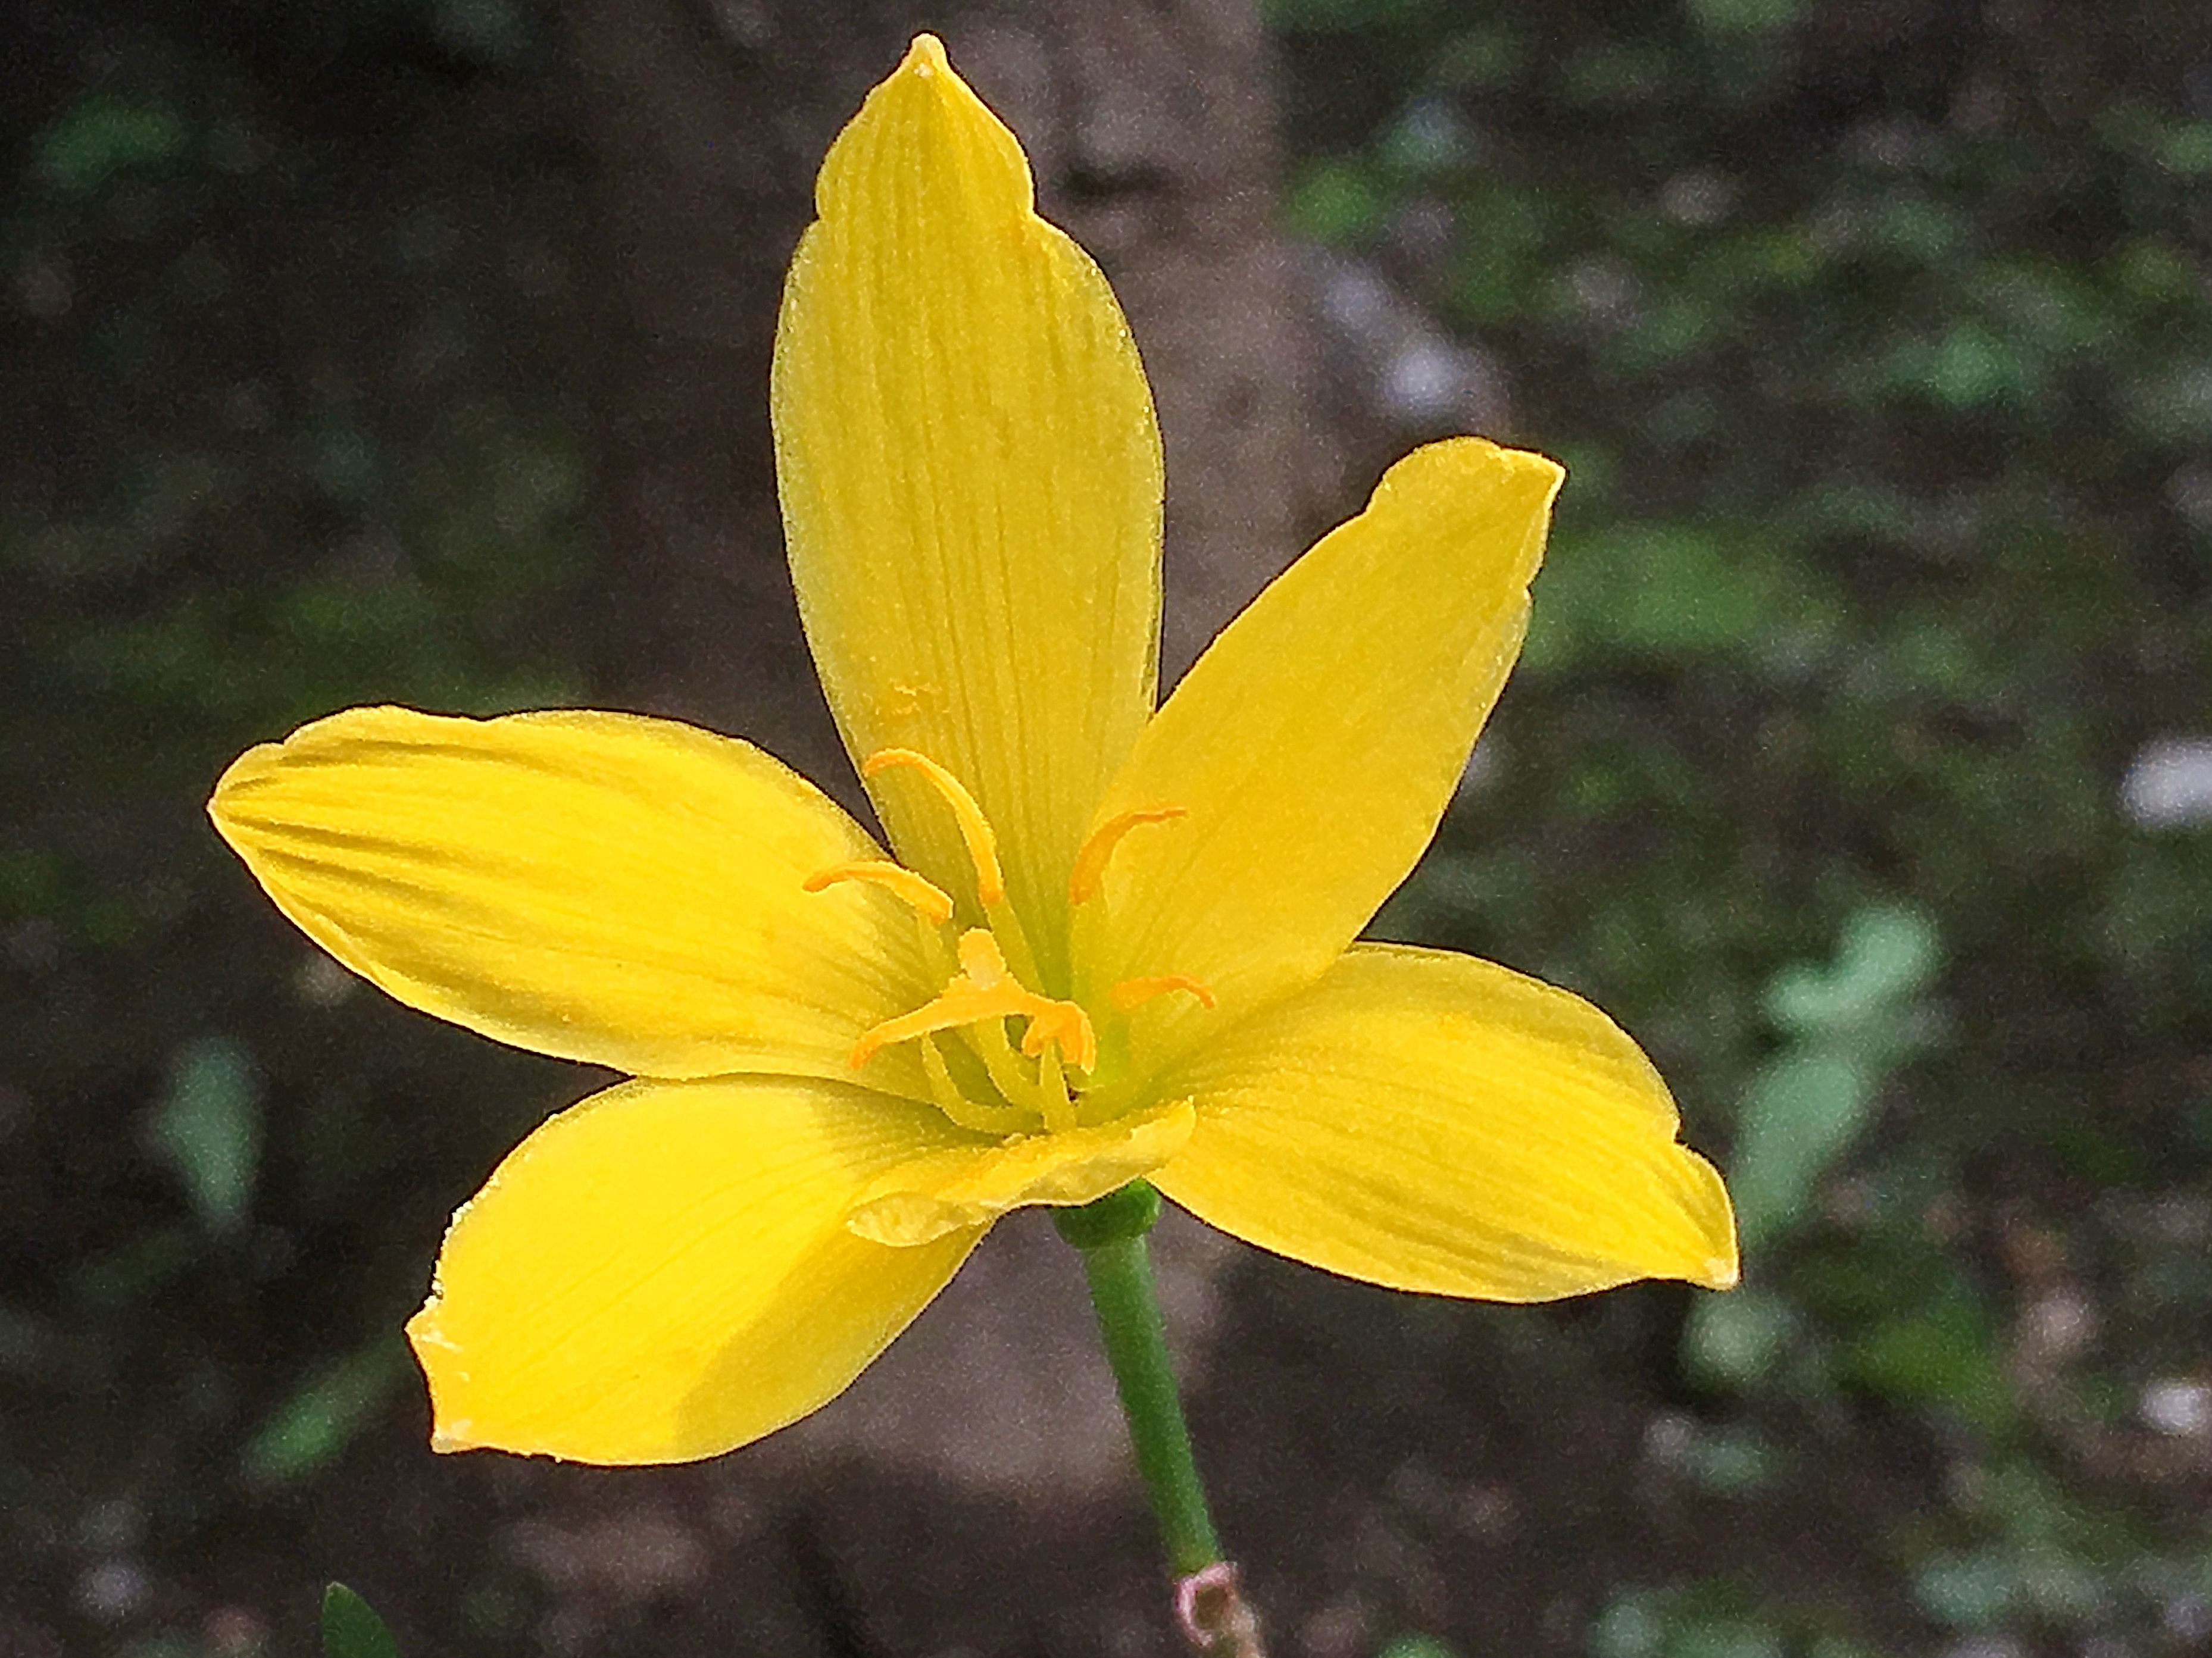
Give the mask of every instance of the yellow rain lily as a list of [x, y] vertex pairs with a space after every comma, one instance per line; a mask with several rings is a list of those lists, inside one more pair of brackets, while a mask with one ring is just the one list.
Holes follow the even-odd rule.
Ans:
[[833, 145], [786, 289], [772, 384], [780, 478], [793, 576], [830, 701], [896, 856], [805, 780], [747, 744], [666, 720], [575, 710], [463, 720], [383, 707], [343, 712], [241, 756], [216, 787], [212, 817], [280, 908], [325, 949], [404, 1002], [510, 1043], [631, 1073], [533, 1132], [453, 1219], [428, 1302], [408, 1327], [435, 1405], [434, 1442], [631, 1464], [708, 1457], [767, 1434], [834, 1397], [943, 1287], [994, 1218], [1017, 1206], [1085, 1203], [1142, 1175], [1207, 1223], [1302, 1262], [1401, 1289], [1514, 1302], [1561, 1297], [1651, 1275], [1726, 1287], [1737, 1275], [1733, 1222], [1719, 1177], [1682, 1145], [1666, 1088], [1632, 1042], [1583, 1000], [1496, 965], [1449, 953], [1353, 942], [1428, 842], [1518, 649], [1559, 467], [1472, 438], [1419, 449], [1231, 624], [1155, 713], [1161, 484], [1155, 416], [1134, 348], [1105, 279], [1072, 240], [1039, 218], [1020, 148], [923, 36]]

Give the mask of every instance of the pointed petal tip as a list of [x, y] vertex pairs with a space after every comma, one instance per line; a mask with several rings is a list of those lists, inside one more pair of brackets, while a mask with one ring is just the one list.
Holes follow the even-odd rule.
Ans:
[[898, 65], [870, 92], [860, 109], [833, 143], [817, 178], [817, 216], [826, 221], [843, 215], [896, 214], [896, 203], [913, 200], [919, 192], [947, 188], [969, 195], [969, 207], [992, 215], [1018, 215], [1034, 210], [1034, 187], [1026, 160], [1016, 139], [951, 65], [940, 39], [927, 33], [916, 35]]
[[899, 67], [899, 73], [925, 79], [935, 74], [951, 72], [949, 62], [942, 41], [935, 33], [923, 32], [916, 34]]
[[240, 790], [264, 775], [283, 754], [282, 744], [263, 743], [252, 745], [232, 760], [215, 780], [206, 805], [208, 814], [220, 829], [225, 829], [227, 808], [234, 802]]

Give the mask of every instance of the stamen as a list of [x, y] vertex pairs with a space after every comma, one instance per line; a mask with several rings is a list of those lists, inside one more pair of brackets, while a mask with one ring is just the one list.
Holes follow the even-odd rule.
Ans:
[[1078, 1126], [1077, 1112], [1060, 1062], [1059, 1045], [1055, 1042], [1045, 1044], [1038, 1059], [1038, 1086], [1039, 1107], [1048, 1131], [1055, 1133], [1071, 1131]]
[[1070, 902], [1079, 905], [1096, 895], [1109, 858], [1123, 837], [1138, 825], [1176, 820], [1187, 815], [1187, 808], [1173, 805], [1132, 810], [1116, 815], [1092, 832], [1079, 849], [1071, 872], [1069, 884]]
[[923, 877], [902, 865], [883, 860], [862, 860], [837, 865], [808, 878], [802, 884], [805, 891], [817, 894], [838, 883], [848, 881], [863, 882], [882, 887], [903, 901], [933, 925], [943, 926], [951, 920], [955, 908], [951, 897]]
[[951, 1076], [936, 1035], [923, 1037], [919, 1044], [922, 1063], [934, 1102], [955, 1125], [981, 1133], [1001, 1135], [1033, 1132], [1036, 1121], [1031, 1114], [1012, 1106], [995, 1106], [975, 1101], [962, 1091]]
[[1043, 1108], [1036, 1079], [1025, 1072], [1006, 1032], [1003, 1020], [989, 1019], [967, 1028], [970, 1046], [981, 1059], [994, 1085], [1009, 1100], [1030, 1106], [1042, 1114]]
[[1193, 995], [1204, 1008], [1212, 1009], [1218, 1005], [1218, 999], [1211, 988], [1201, 981], [1185, 975], [1171, 974], [1162, 975], [1134, 978], [1115, 983], [1110, 989], [1109, 999], [1117, 1009], [1126, 1012], [1160, 995], [1178, 991]]
[[978, 901], [988, 907], [1001, 903], [1005, 896], [1004, 878], [997, 858], [995, 835], [975, 798], [950, 772], [924, 755], [910, 750], [893, 748], [878, 750], [860, 765], [861, 777], [871, 780], [884, 770], [897, 767], [914, 768], [935, 786], [951, 807], [976, 872]]

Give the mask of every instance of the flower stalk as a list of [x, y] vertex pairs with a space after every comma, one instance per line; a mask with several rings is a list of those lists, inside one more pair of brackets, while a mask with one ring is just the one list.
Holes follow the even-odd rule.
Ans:
[[1177, 1622], [1194, 1649], [1213, 1658], [1261, 1658], [1256, 1622], [1239, 1595], [1235, 1569], [1223, 1556], [1183, 1414], [1149, 1257], [1146, 1236], [1160, 1212], [1161, 1199], [1151, 1184], [1139, 1179], [1086, 1205], [1053, 1209], [1055, 1227], [1082, 1256], [1091, 1297], [1128, 1430], [1139, 1472], [1176, 1577]]

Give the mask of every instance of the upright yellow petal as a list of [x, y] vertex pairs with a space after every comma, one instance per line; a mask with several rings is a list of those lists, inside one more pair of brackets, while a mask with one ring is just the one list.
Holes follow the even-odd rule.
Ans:
[[620, 1084], [555, 1116], [524, 1141], [455, 1218], [441, 1255], [432, 1297], [407, 1327], [433, 1394], [434, 1447], [447, 1451], [485, 1447], [602, 1464], [661, 1463], [714, 1456], [785, 1425], [834, 1397], [903, 1328], [956, 1271], [981, 1231], [965, 1228], [910, 1249], [866, 1242], [843, 1224], [854, 1199], [884, 1169], [944, 1148], [957, 1136], [937, 1114], [909, 1103], [808, 1080], [759, 1078]]
[[1078, 916], [1085, 989], [1169, 975], [1190, 975], [1212, 987], [1218, 1011], [1178, 996], [1150, 1002], [1133, 1027], [1141, 1064], [1316, 976], [1357, 933], [1425, 848], [1518, 650], [1553, 497], [1563, 475], [1552, 461], [1472, 438], [1425, 446], [1389, 469], [1363, 513], [1332, 531], [1273, 583], [1212, 643], [1148, 727], [1095, 816], [1101, 826], [1125, 813], [1175, 806], [1184, 816], [1131, 832], [1105, 863], [1103, 894]]
[[[891, 892], [856, 882], [806, 892], [809, 876], [881, 853], [840, 807], [753, 746], [672, 721], [570, 710], [474, 720], [380, 707], [346, 711], [247, 752], [224, 774], [209, 809], [216, 824], [289, 917], [341, 961], [407, 1004], [521, 1047], [644, 1074], [679, 1077], [753, 1070], [851, 1078], [847, 1060], [858, 1032], [904, 1011], [935, 989], [914, 914]], [[918, 1062], [889, 1058], [869, 1081], [927, 1097]]]
[[1600, 1011], [1575, 996], [1488, 963], [1443, 952], [1358, 945], [1314, 985], [1189, 1053], [1163, 1084], [1194, 1097], [1198, 1122], [1188, 1145], [1153, 1181], [1166, 1194], [1221, 1230], [1310, 1265], [1394, 1288], [1510, 1302], [1547, 1300], [1652, 1276], [1728, 1288], [1738, 1277], [1734, 1225], [1726, 1192], [1711, 1166], [1675, 1141], [1676, 1115], [1663, 1084], [1633, 1042]]
[[[1151, 398], [1123, 318], [1103, 277], [1075, 243], [1035, 216], [1030, 176], [1017, 142], [950, 69], [938, 41], [924, 34], [834, 144], [817, 185], [819, 219], [800, 242], [786, 289], [775, 359], [773, 403], [781, 489], [793, 572], [812, 649], [848, 744], [857, 759], [890, 747], [918, 751], [950, 770], [975, 796], [1000, 836], [1013, 903], [1050, 950], [1062, 933], [1067, 873], [1091, 808], [1152, 708], [1158, 628], [1160, 459]], [[872, 779], [870, 790], [900, 851], [941, 887], [970, 898], [975, 878], [945, 803], [912, 772]]]

